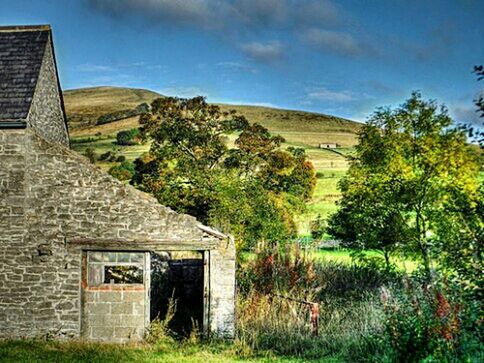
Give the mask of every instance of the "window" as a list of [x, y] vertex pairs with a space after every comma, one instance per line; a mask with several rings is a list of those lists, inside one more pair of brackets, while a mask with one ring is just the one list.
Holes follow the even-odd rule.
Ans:
[[144, 252], [88, 252], [88, 284], [92, 286], [104, 284], [143, 284], [144, 260]]

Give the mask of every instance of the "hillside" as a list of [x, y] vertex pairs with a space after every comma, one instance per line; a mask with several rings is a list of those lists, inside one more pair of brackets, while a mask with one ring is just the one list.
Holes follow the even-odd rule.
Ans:
[[87, 88], [68, 90], [63, 93], [64, 102], [70, 128], [72, 130], [86, 127], [96, 125], [96, 121], [103, 115], [121, 112], [127, 110], [131, 110], [144, 103], [150, 104], [156, 98], [160, 97], [159, 94], [148, 90], [127, 88], [109, 87], [95, 87], [91, 88]]
[[[152, 91], [140, 89], [109, 87], [96, 87], [65, 91], [64, 100], [70, 128], [71, 136], [89, 136], [97, 133], [108, 134], [138, 126], [138, 116], [126, 113], [144, 103], [150, 104], [153, 99], [164, 96]], [[220, 104], [223, 110], [234, 109], [244, 115], [252, 122], [257, 122], [267, 127], [270, 131], [281, 135], [293, 144], [310, 145], [315, 147], [320, 143], [335, 142], [344, 147], [354, 146], [356, 139], [356, 133], [360, 127], [359, 123], [332, 116], [308, 112], [287, 110], [255, 106], [228, 105]], [[107, 121], [101, 125], [103, 118]], [[106, 115], [113, 116], [106, 119]]]

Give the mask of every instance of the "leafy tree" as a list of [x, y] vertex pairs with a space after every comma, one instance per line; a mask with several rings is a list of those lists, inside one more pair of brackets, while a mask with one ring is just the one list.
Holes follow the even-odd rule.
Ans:
[[[484, 148], [484, 129], [472, 124], [460, 124], [460, 129], [467, 133], [468, 137], [474, 142], [480, 145], [481, 148]], [[484, 93], [481, 92], [474, 101], [477, 108], [476, 112], [478, 113], [480, 118], [484, 118]], [[474, 72], [477, 76], [478, 81], [484, 81], [484, 66], [480, 65], [478, 66], [474, 66]], [[484, 127], [484, 122], [480, 125]]]
[[[162, 203], [178, 211], [194, 215], [201, 221], [233, 234], [238, 238], [240, 246], [253, 244], [259, 240], [277, 240], [289, 237], [295, 234], [294, 214], [312, 194], [315, 181], [314, 169], [302, 151], [281, 151], [282, 137], [272, 135], [262, 125], [249, 123], [247, 119], [234, 111], [224, 112], [217, 106], [207, 104], [203, 96], [191, 99], [167, 98], [153, 100], [149, 113], [140, 116], [143, 137], [152, 140], [150, 152], [135, 160], [135, 174], [131, 182], [141, 189], [151, 193]], [[233, 148], [228, 141], [230, 135], [237, 135]]]
[[416, 251], [421, 258], [426, 272], [430, 276], [432, 252], [437, 252], [437, 240], [445, 234], [438, 226], [446, 221], [453, 226], [451, 219], [445, 212], [448, 205], [457, 203], [457, 194], [466, 195], [473, 200], [477, 197], [479, 169], [475, 152], [466, 142], [466, 135], [460, 130], [451, 128], [452, 122], [445, 107], [439, 106], [433, 101], [424, 101], [417, 91], [404, 104], [394, 110], [383, 108], [377, 110], [360, 132], [358, 145], [348, 173], [340, 184], [343, 196], [340, 209], [330, 220], [330, 232], [351, 244], [358, 244], [365, 248], [377, 248], [385, 252], [386, 256], [400, 246], [407, 251]]
[[134, 128], [132, 129], [118, 132], [116, 136], [116, 143], [119, 145], [124, 145], [124, 146], [137, 144], [139, 142], [139, 138], [140, 132], [138, 128]]

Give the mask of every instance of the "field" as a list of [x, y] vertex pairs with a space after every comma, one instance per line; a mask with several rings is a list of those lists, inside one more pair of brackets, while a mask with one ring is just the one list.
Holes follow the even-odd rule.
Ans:
[[[345, 172], [348, 165], [346, 156], [352, 152], [360, 125], [354, 122], [331, 116], [298, 111], [284, 110], [255, 106], [219, 105], [224, 110], [234, 109], [247, 117], [249, 121], [261, 123], [273, 133], [283, 136], [286, 141], [281, 147], [286, 148], [291, 146], [304, 148], [318, 173], [318, 180], [313, 200], [308, 203], [306, 212], [298, 218], [298, 228], [301, 235], [308, 235], [310, 222], [320, 215], [324, 218], [336, 210], [336, 201], [340, 198], [337, 186], [338, 181]], [[149, 150], [149, 144], [119, 147], [115, 142], [116, 133], [123, 130], [139, 127], [138, 116], [130, 117], [96, 126], [96, 120], [106, 114], [132, 108], [143, 102], [148, 103], [161, 95], [145, 90], [107, 87], [92, 88], [68, 91], [64, 94], [73, 149], [83, 154], [87, 148], [91, 148], [99, 155], [111, 150], [117, 155], [124, 155], [128, 161], [133, 161], [141, 154]], [[341, 146], [334, 150], [320, 149], [318, 144], [327, 142], [336, 143]], [[114, 164], [110, 162], [97, 162], [100, 167], [107, 171]], [[234, 134], [229, 142], [235, 140]]]

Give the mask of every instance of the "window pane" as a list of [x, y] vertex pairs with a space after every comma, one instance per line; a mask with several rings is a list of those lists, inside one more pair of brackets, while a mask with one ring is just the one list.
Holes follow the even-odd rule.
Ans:
[[143, 263], [144, 261], [144, 253], [131, 253], [131, 262], [136, 263]]
[[114, 252], [103, 252], [103, 261], [106, 262], [116, 262], [116, 253]]
[[91, 285], [98, 285], [102, 284], [103, 278], [102, 279], [102, 274], [103, 268], [102, 270], [102, 265], [90, 265], [88, 271], [88, 284]]
[[101, 252], [88, 252], [89, 260], [89, 262], [102, 262], [103, 260], [103, 253]]
[[130, 262], [130, 253], [126, 252], [120, 252], [122, 253], [117, 253], [117, 262]]
[[104, 283], [121, 284], [143, 284], [143, 269], [139, 266], [131, 265], [133, 266], [104, 266], [104, 273], [105, 277], [104, 279]]

